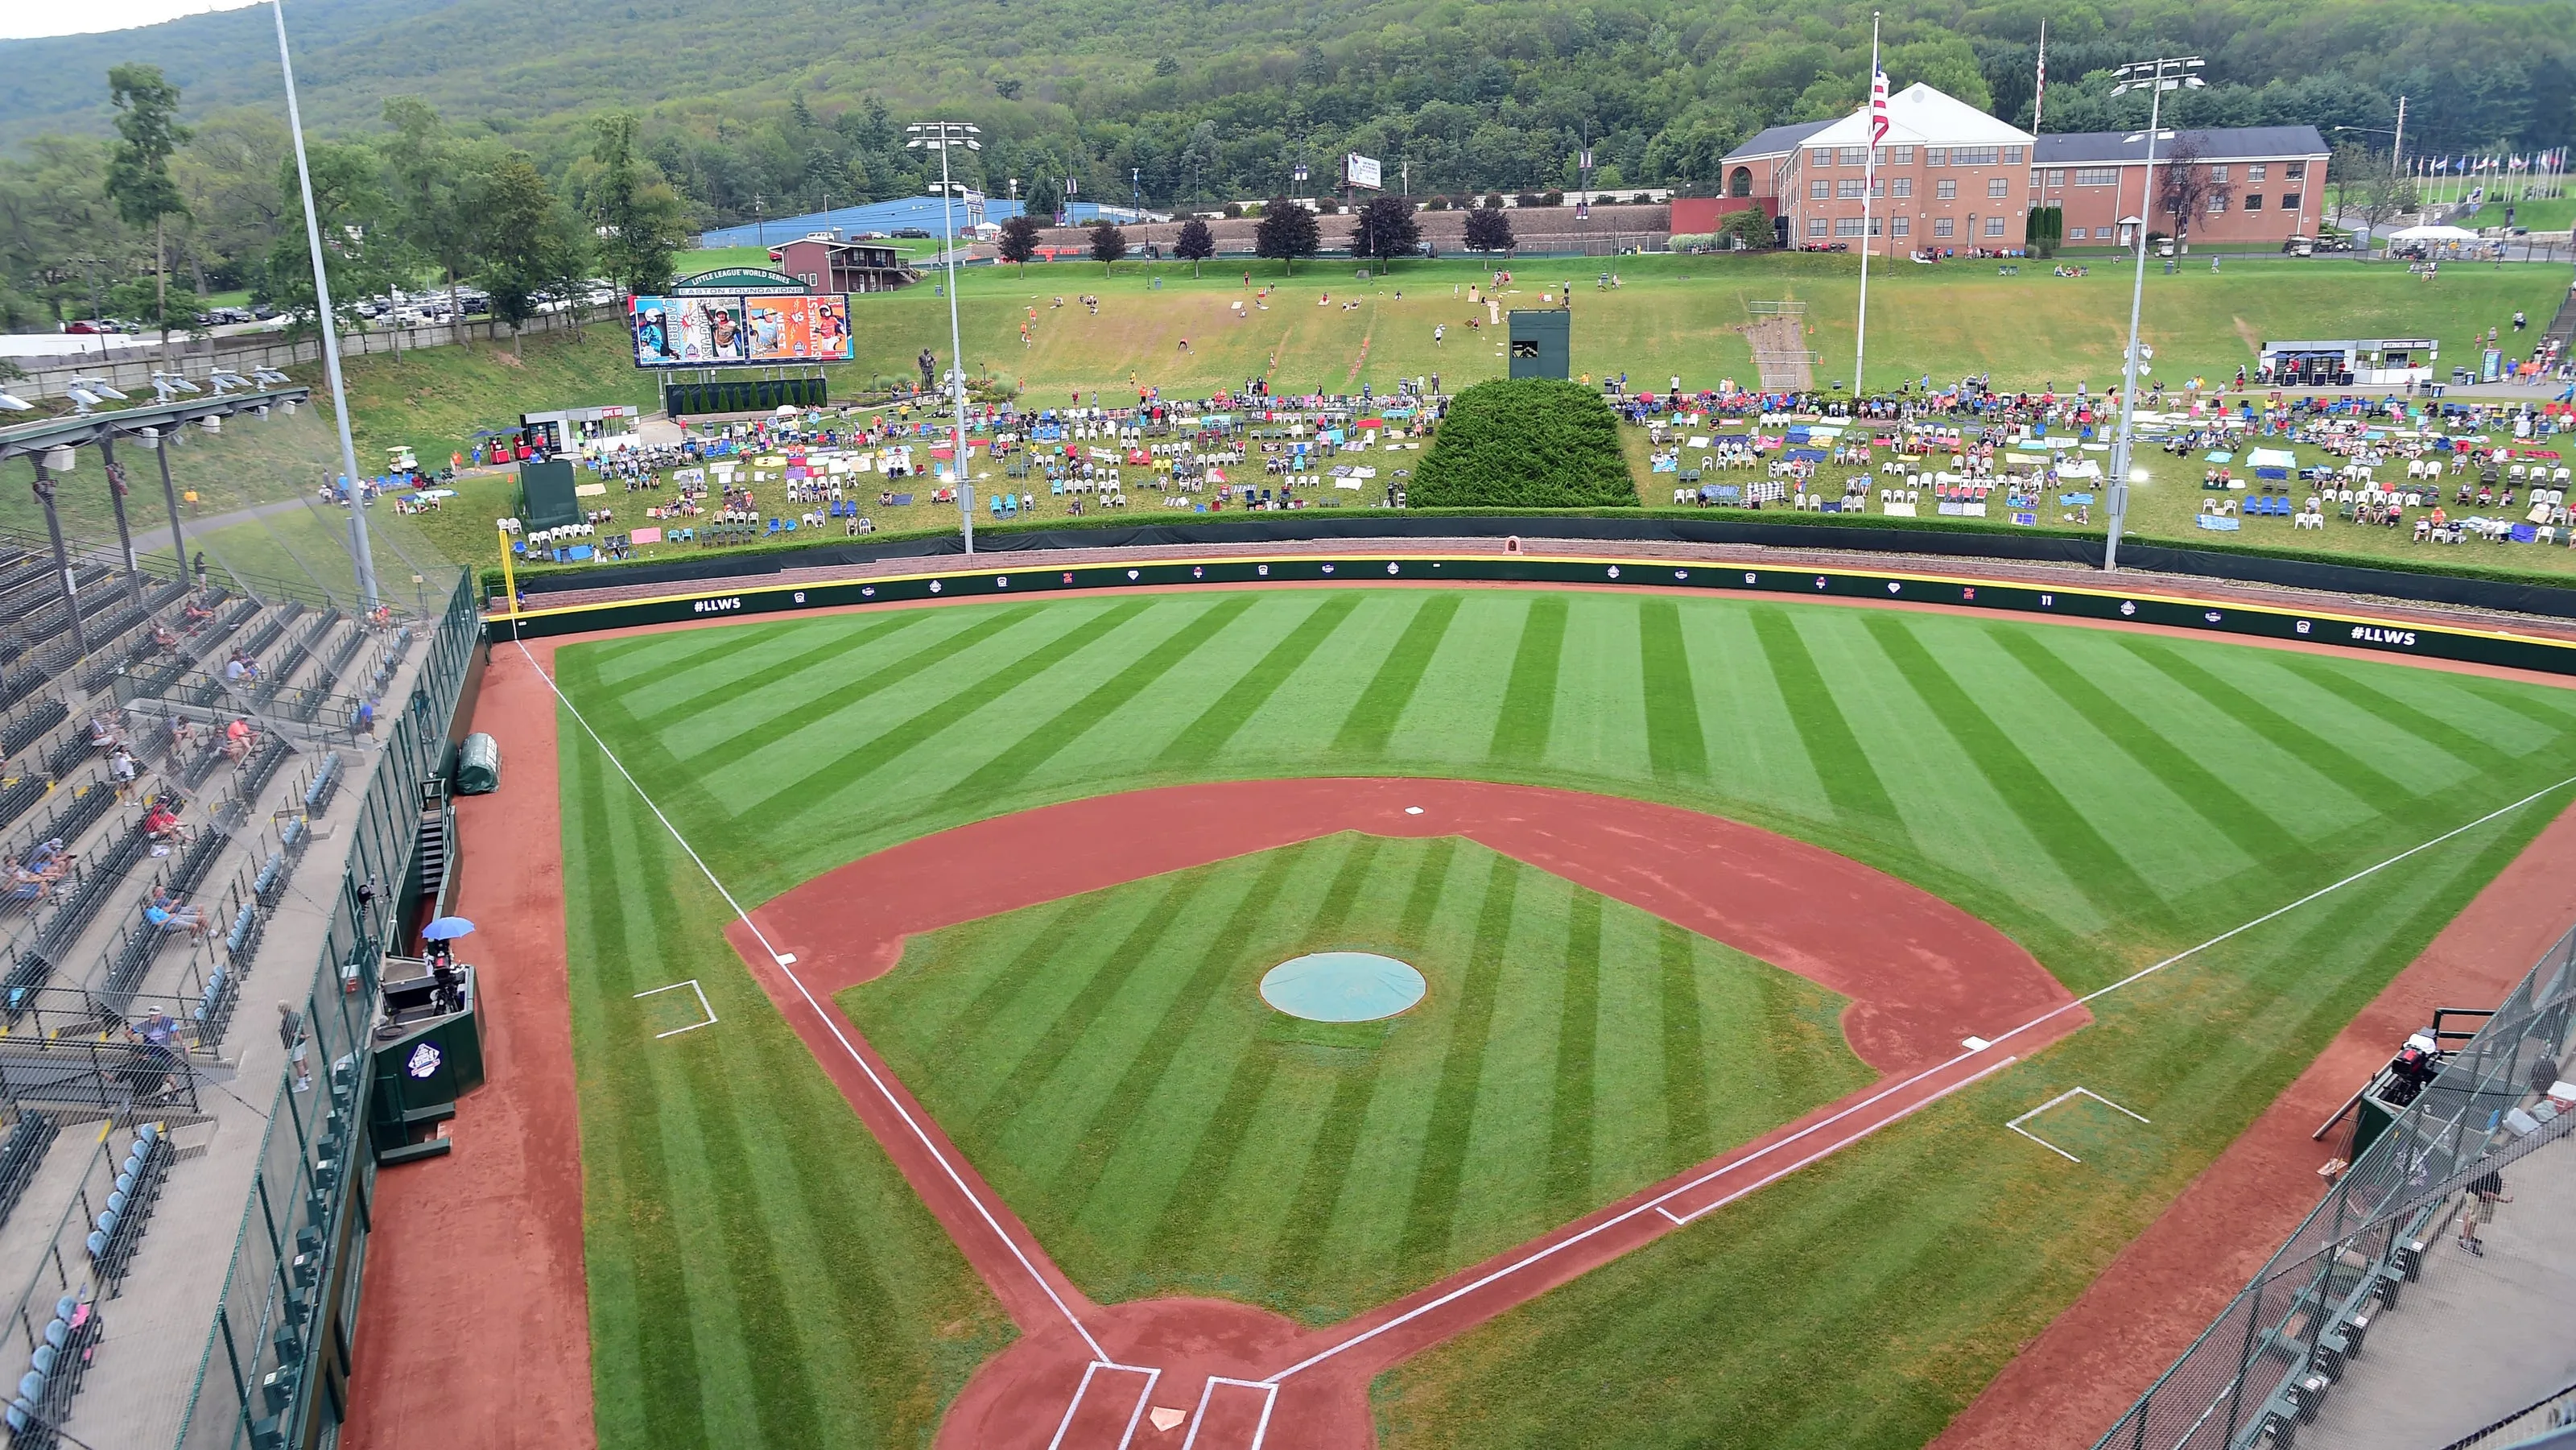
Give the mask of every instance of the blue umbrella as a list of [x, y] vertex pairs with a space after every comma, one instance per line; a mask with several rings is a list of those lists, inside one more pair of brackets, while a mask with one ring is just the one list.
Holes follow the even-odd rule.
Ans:
[[421, 932], [423, 939], [435, 941], [447, 940], [464, 936], [476, 930], [474, 923], [462, 917], [449, 916], [436, 919]]

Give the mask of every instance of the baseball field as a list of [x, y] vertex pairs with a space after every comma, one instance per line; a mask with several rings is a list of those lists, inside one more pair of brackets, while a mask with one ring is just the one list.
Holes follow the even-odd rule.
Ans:
[[[531, 648], [556, 685], [560, 802], [521, 802], [532, 835], [559, 808], [595, 1415], [603, 1446], [1920, 1446], [1936, 1435], [2568, 801], [2576, 697], [2525, 681], [2156, 634], [1885, 607], [1538, 589], [1343, 586], [1005, 600], [700, 627]], [[1380, 953], [1419, 971], [1421, 1001], [1379, 1021], [1307, 1021], [1264, 999], [1270, 969], [1312, 952]]]

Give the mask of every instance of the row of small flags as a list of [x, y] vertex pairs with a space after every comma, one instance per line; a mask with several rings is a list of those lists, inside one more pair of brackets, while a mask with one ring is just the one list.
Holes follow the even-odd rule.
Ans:
[[2538, 170], [2555, 172], [2566, 170], [2568, 148], [2560, 147], [2529, 155], [2446, 156], [2419, 163], [2435, 174], [2469, 174], [2482, 172]]

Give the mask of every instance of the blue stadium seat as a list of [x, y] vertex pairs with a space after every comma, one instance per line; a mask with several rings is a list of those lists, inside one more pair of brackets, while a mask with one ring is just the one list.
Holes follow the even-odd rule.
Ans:
[[49, 1322], [45, 1331], [44, 1337], [46, 1344], [58, 1350], [68, 1345], [69, 1325], [65, 1320], [58, 1318]]
[[21, 1397], [11, 1401], [2, 1419], [13, 1432], [28, 1430], [34, 1422], [35, 1405], [31, 1399]]
[[31, 1359], [31, 1372], [43, 1375], [49, 1380], [57, 1361], [59, 1351], [51, 1345], [40, 1345], [35, 1351]]
[[18, 1387], [19, 1397], [28, 1401], [41, 1401], [44, 1395], [47, 1376], [31, 1369], [22, 1376]]

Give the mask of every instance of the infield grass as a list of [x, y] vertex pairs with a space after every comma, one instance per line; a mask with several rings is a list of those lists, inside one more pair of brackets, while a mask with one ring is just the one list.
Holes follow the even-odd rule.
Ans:
[[[1789, 602], [1513, 590], [1342, 589], [1029, 600], [749, 624], [564, 646], [560, 680], [694, 846], [746, 904], [925, 831], [1048, 802], [1185, 780], [1371, 772], [1520, 781], [1673, 801], [1819, 842], [1944, 896], [2016, 937], [2073, 991], [2089, 991], [2562, 779], [2576, 738], [2576, 693], [2376, 662], [2037, 623]], [[1634, 960], [1644, 924], [1605, 909], [1589, 1071], [1565, 955], [1581, 905], [1572, 889], [1520, 871], [1510, 931], [1473, 936], [1504, 968], [1482, 1024], [1437, 992], [1420, 1024], [1481, 1057], [1470, 1081], [1406, 1063], [1408, 1023], [1379, 1046], [1368, 1115], [1334, 1113], [1347, 1074], [1255, 1033], [1254, 965], [1324, 931], [1332, 881], [1365, 843], [1349, 837], [1100, 894], [1092, 925], [1065, 927], [1078, 902], [945, 932], [849, 1003], [1071, 1271], [1098, 1294], [1212, 1289], [1315, 1314], [1411, 1281], [1576, 1202], [1653, 1173], [1678, 1098], [1615, 1069], [1666, 1063], [1661, 1038], [1617, 1017], [1607, 962]], [[2076, 1293], [2567, 800], [2563, 790], [2097, 1003], [2095, 1024], [2054, 1049], [1388, 1374], [1377, 1389], [1383, 1442], [1393, 1447], [1619, 1445], [1919, 1447]], [[914, 1445], [997, 1327], [997, 1313], [721, 941], [724, 913], [568, 719], [561, 749], [602, 1444]], [[2003, 1130], [2002, 1121], [2079, 1083], [2146, 1116], [2115, 1172], [2087, 1170]], [[1823, 1006], [1743, 1003], [1770, 973], [1693, 943], [1709, 1043]], [[1832, 1090], [1845, 1058], [1820, 1049], [1813, 1083], [1709, 1093], [1709, 1141], [1742, 1134]], [[1444, 1235], [1417, 1228], [1397, 1111], [1427, 1123], [1444, 1094], [1453, 1111], [1417, 1156], [1462, 1186]], [[654, 1043], [624, 994], [697, 976], [723, 1025]], [[1384, 1144], [1385, 1169], [1332, 1178], [1250, 1168], [1358, 1122], [1355, 1156]], [[1351, 912], [1402, 901], [1430, 847], [1374, 846]], [[1124, 977], [1093, 1013], [1038, 1022], [1112, 955]], [[1441, 910], [1467, 921], [1494, 881], [1453, 857]], [[1580, 1106], [1593, 1125], [1583, 1174], [1558, 1157], [1554, 1123]], [[1401, 928], [1385, 929], [1440, 981], [1464, 949]], [[1194, 896], [1144, 953], [1116, 948], [1185, 882]], [[1001, 986], [1030, 941], [1057, 967]], [[1499, 1166], [1487, 1138], [1509, 1131], [1533, 1161]], [[1277, 1246], [1322, 1233], [1312, 1273]], [[1043, 1082], [1027, 1115], [981, 1109]], [[1173, 1028], [1214, 951], [1187, 1034]]]

